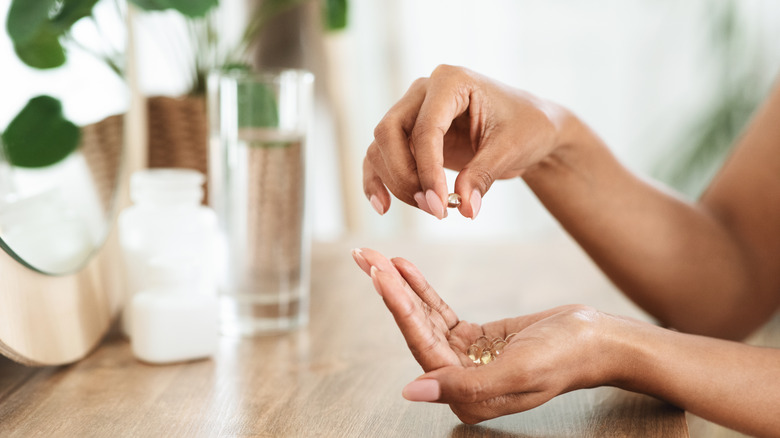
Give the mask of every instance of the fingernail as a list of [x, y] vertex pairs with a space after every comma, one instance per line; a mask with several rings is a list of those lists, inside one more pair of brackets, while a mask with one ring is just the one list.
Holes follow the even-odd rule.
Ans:
[[359, 267], [365, 271], [369, 271], [370, 270], [370, 266], [363, 256], [362, 254], [362, 250], [360, 248], [356, 248], [352, 250], [352, 254], [353, 258], [355, 261], [359, 266]]
[[416, 401], [429, 402], [439, 400], [441, 392], [439, 382], [433, 379], [422, 379], [420, 380], [416, 380], [406, 385], [402, 391], [402, 396], [409, 401]]
[[475, 189], [472, 193], [470, 200], [470, 204], [472, 209], [472, 215], [471, 220], [475, 219], [481, 207], [481, 202], [482, 200], [479, 191]]
[[372, 279], [372, 282], [375, 288], [375, 289], [380, 296], [382, 296], [382, 289], [377, 276], [378, 268], [375, 267], [377, 266], [371, 266], [370, 269], [370, 275]]
[[439, 219], [442, 219], [444, 216], [444, 206], [439, 198], [433, 190], [429, 189], [425, 194], [426, 200], [432, 214]]
[[424, 211], [430, 214], [432, 214], [431, 212], [425, 196], [422, 191], [415, 193], [414, 198], [417, 203], [419, 208]]
[[372, 195], [370, 198], [370, 203], [373, 208], [381, 215], [385, 214], [384, 213], [384, 208], [380, 201], [379, 200], [376, 195]]

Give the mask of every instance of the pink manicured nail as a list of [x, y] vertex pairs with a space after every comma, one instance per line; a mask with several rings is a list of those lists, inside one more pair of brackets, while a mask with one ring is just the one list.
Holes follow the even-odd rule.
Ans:
[[444, 206], [441, 200], [438, 196], [434, 191], [429, 189], [425, 194], [426, 200], [432, 214], [439, 219], [443, 218], [445, 213]]
[[382, 288], [379, 282], [377, 275], [376, 275], [379, 270], [373, 264], [370, 268], [370, 275], [372, 279], [372, 282], [375, 288], [375, 289], [380, 296], [382, 296]]
[[415, 193], [414, 198], [417, 203], [419, 208], [424, 211], [430, 214], [432, 214], [431, 212], [425, 196], [422, 191]]
[[470, 200], [470, 204], [472, 209], [472, 215], [471, 220], [475, 219], [481, 207], [481, 203], [482, 199], [479, 191], [475, 189], [472, 193]]
[[383, 215], [385, 211], [383, 206], [375, 194], [370, 197], [370, 203], [373, 208], [381, 215]]
[[438, 381], [431, 379], [422, 379], [420, 380], [416, 380], [406, 385], [402, 391], [402, 396], [409, 401], [418, 401], [429, 402], [438, 400], [441, 394], [440, 386]]
[[353, 258], [360, 268], [365, 271], [369, 271], [370, 270], [370, 266], [363, 256], [362, 254], [362, 250], [360, 248], [356, 248], [352, 250], [352, 254]]

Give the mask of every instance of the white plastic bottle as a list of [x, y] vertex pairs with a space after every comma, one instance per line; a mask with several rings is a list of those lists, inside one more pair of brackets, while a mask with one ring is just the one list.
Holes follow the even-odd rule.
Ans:
[[153, 289], [161, 285], [155, 283], [157, 276], [153, 275], [151, 261], [161, 257], [169, 259], [186, 257], [199, 268], [192, 272], [193, 282], [203, 290], [216, 291], [219, 270], [217, 218], [213, 210], [202, 205], [204, 176], [197, 171], [185, 169], [149, 169], [135, 172], [131, 178], [130, 193], [133, 204], [120, 214], [118, 224], [119, 235], [126, 268], [126, 285], [125, 304], [122, 317], [122, 329], [127, 336], [131, 336], [131, 303], [134, 296], [140, 291]]
[[134, 356], [140, 360], [150, 363], [161, 364], [193, 360], [208, 357], [216, 352], [218, 337], [218, 299], [214, 291], [204, 289], [202, 284], [197, 283], [197, 271], [201, 269], [196, 258], [184, 256], [154, 258], [150, 263], [149, 274], [155, 286], [141, 291], [134, 296], [131, 302], [131, 343]]

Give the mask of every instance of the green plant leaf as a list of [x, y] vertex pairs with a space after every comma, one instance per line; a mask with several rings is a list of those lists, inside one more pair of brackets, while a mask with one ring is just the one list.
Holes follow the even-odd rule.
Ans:
[[260, 83], [239, 83], [238, 94], [238, 123], [240, 127], [276, 127], [279, 123], [278, 109], [277, 101], [273, 91], [267, 85]]
[[57, 99], [50, 96], [42, 95], [31, 99], [14, 119], [9, 124], [6, 130], [2, 134], [2, 140], [5, 156], [12, 165], [31, 168], [45, 167], [57, 163], [66, 157], [77, 148], [80, 138], [80, 128], [64, 117], [61, 102]]
[[15, 45], [27, 42], [36, 38], [39, 33], [40, 27], [46, 24], [49, 19], [49, 14], [57, 0], [13, 0], [8, 12], [6, 24], [6, 28], [9, 36]]
[[218, 6], [219, 0], [167, 0], [171, 5], [171, 7], [186, 16], [191, 17], [202, 17], [214, 7]]
[[348, 0], [323, 0], [324, 8], [325, 28], [332, 31], [344, 29], [347, 25], [348, 7]]
[[54, 33], [47, 27], [40, 27], [39, 32], [34, 38], [14, 45], [14, 49], [18, 57], [28, 66], [40, 69], [46, 69], [55, 68], [63, 65], [66, 61], [66, 55], [63, 46], [60, 44], [58, 34]]
[[66, 63], [66, 53], [58, 38], [69, 31], [73, 24], [82, 18], [91, 15], [94, 6], [98, 0], [14, 0], [9, 10], [6, 25], [10, 37], [14, 44], [15, 51], [20, 59], [26, 64], [31, 67], [42, 69], [56, 68]]
[[198, 17], [202, 17], [214, 7], [218, 6], [219, 0], [131, 0], [131, 2], [140, 8], [149, 11], [158, 11], [172, 9], [187, 17], [193, 18]]
[[62, 4], [57, 15], [53, 17], [52, 22], [62, 33], [70, 29], [72, 25], [82, 18], [90, 16], [95, 5], [99, 0], [62, 0]]
[[130, 0], [130, 2], [134, 4], [138, 7], [143, 10], [150, 11], [159, 11], [167, 9], [170, 7], [164, 0]]

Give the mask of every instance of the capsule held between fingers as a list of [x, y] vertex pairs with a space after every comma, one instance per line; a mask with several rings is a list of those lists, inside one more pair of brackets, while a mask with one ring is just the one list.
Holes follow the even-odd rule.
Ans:
[[447, 203], [448, 208], [456, 208], [460, 206], [461, 204], [461, 198], [459, 194], [455, 193], [450, 193], [448, 196], [448, 205]]

